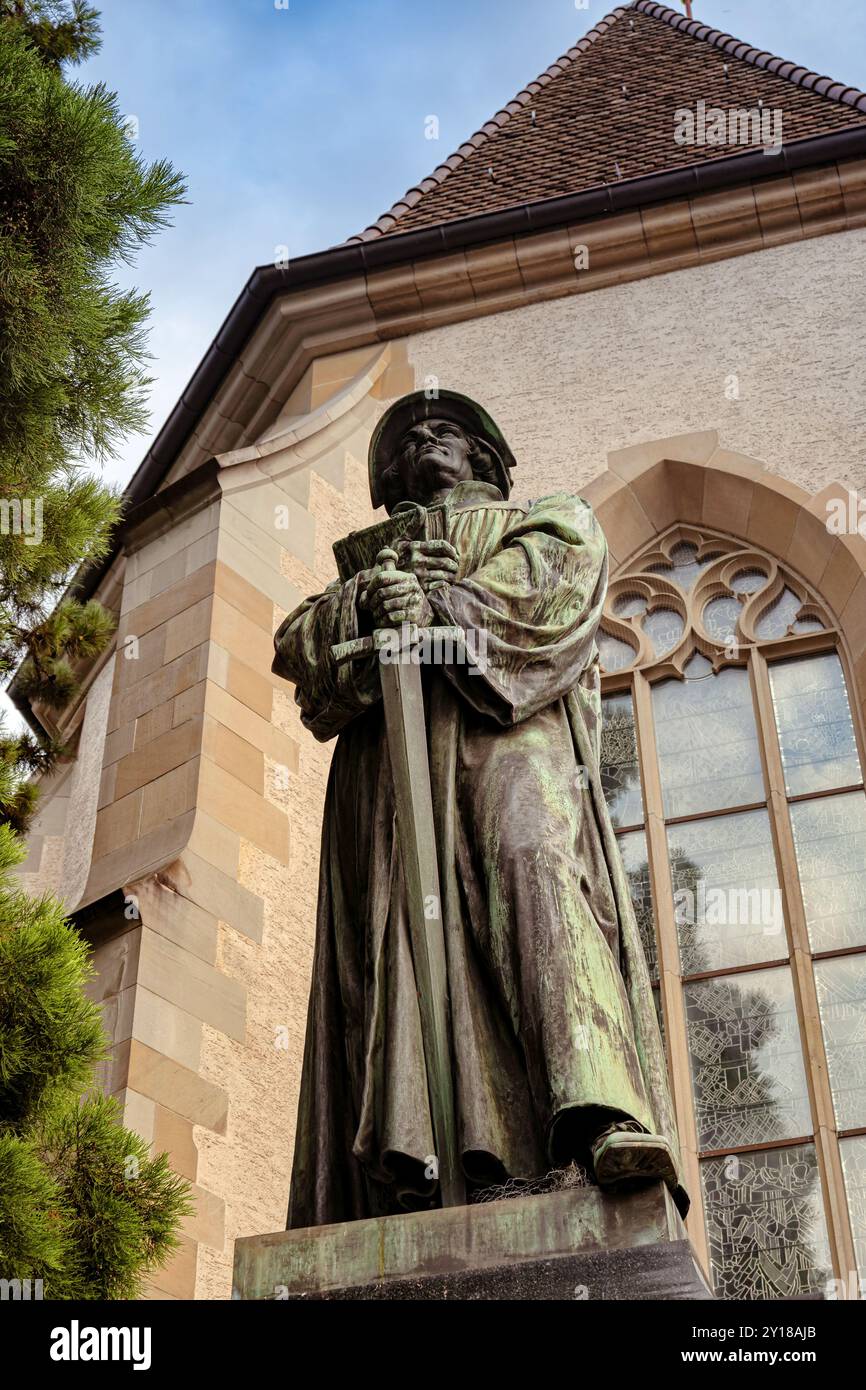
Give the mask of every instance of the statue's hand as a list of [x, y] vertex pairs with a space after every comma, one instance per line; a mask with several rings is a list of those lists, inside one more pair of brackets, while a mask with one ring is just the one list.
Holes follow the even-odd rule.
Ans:
[[359, 601], [362, 607], [371, 613], [375, 627], [399, 627], [404, 623], [414, 623], [420, 626], [427, 626], [433, 621], [433, 612], [418, 579], [413, 573], [405, 571], [377, 569], [372, 574], [368, 584]]
[[459, 552], [451, 543], [443, 539], [404, 541], [397, 546], [401, 566], [416, 576], [425, 594], [435, 589], [454, 582], [459, 568]]

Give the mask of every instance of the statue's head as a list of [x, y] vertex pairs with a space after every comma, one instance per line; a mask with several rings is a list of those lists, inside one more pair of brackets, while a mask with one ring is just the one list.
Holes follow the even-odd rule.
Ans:
[[456, 393], [440, 390], [434, 399], [428, 399], [424, 392], [415, 392], [392, 405], [378, 425], [370, 447], [370, 485], [374, 506], [384, 505], [390, 514], [401, 500], [427, 505], [441, 500], [459, 483], [473, 478], [495, 485], [506, 498], [511, 485], [510, 469], [515, 465], [512, 454], [496, 425], [476, 403]]

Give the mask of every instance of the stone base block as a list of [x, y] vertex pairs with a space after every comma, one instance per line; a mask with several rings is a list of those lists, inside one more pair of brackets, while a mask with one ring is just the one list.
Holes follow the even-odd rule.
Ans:
[[654, 1183], [615, 1197], [589, 1187], [468, 1206], [247, 1237], [235, 1241], [234, 1299], [397, 1300], [703, 1300], [713, 1297], [694, 1257], [685, 1229], [663, 1183]]

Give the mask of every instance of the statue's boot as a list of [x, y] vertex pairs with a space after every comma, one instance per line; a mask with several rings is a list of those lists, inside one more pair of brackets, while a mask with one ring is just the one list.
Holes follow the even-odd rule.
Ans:
[[591, 1151], [596, 1180], [601, 1188], [609, 1188], [635, 1181], [664, 1181], [671, 1192], [674, 1201], [682, 1217], [686, 1215], [690, 1202], [685, 1190], [680, 1186], [674, 1157], [668, 1141], [662, 1136], [648, 1133], [636, 1121], [621, 1121], [605, 1128], [595, 1139]]

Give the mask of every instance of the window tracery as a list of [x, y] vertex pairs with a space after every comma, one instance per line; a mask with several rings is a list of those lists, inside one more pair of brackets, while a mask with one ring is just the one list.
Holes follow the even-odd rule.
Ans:
[[[761, 549], [705, 529], [677, 525], [622, 568], [611, 581], [598, 636], [604, 705], [602, 771], [664, 1028], [676, 1095], [693, 1097], [680, 1126], [698, 1136], [693, 1158], [713, 1280], [721, 1297], [789, 1297], [820, 1291], [835, 1266], [866, 1256], [863, 1190], [866, 1146], [866, 810], [859, 734], [852, 715], [838, 633], [830, 610], [798, 575]], [[822, 1194], [830, 1185], [850, 1212], [849, 1244], [826, 1217]], [[824, 1146], [819, 1141], [818, 1104], [835, 1114], [837, 1128]]]
[[680, 676], [696, 651], [710, 661], [714, 670], [738, 657], [739, 649], [759, 642], [824, 630], [833, 625], [825, 608], [802, 581], [770, 555], [726, 538], [691, 528], [678, 527], [626, 567], [610, 584], [599, 634], [599, 651], [603, 670], [607, 673], [660, 664]]

